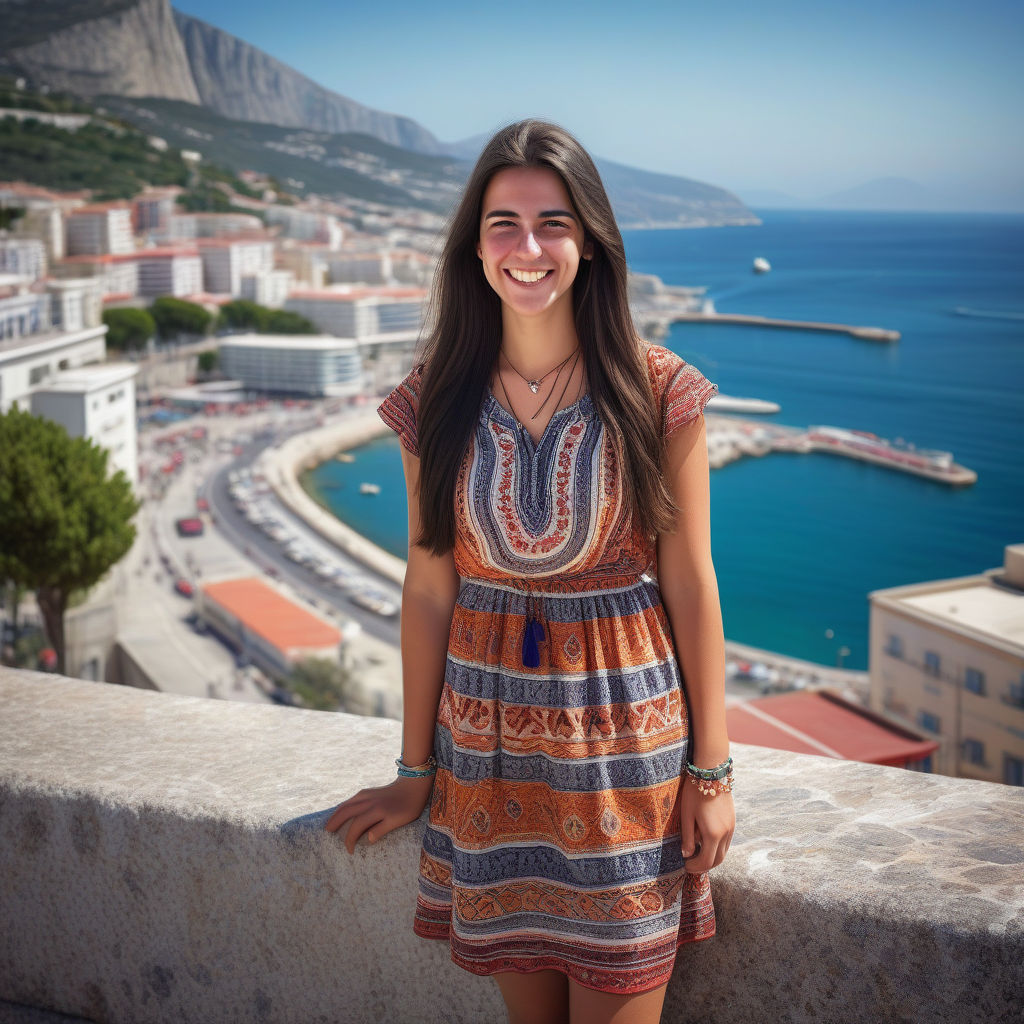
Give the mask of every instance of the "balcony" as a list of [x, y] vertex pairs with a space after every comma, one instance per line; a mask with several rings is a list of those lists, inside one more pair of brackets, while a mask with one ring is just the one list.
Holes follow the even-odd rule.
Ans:
[[[321, 825], [340, 798], [393, 778], [401, 727], [394, 721], [187, 697], [0, 669], [0, 1001], [0, 1020], [51, 1021], [57, 1013], [110, 1022], [460, 1022], [484, 1024], [506, 1020], [496, 984], [453, 966], [446, 945], [411, 934], [422, 819], [350, 855]], [[666, 1024], [801, 1021], [998, 1021], [1019, 1019], [1024, 977], [1024, 790], [735, 744], [739, 827], [726, 863], [712, 873], [719, 935], [681, 950], [662, 1016]]]

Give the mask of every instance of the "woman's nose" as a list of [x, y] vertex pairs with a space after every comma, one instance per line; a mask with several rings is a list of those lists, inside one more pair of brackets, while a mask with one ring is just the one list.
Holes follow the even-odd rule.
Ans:
[[535, 258], [541, 254], [541, 248], [532, 231], [524, 231], [520, 237], [519, 249], [522, 254], [527, 255], [531, 258]]

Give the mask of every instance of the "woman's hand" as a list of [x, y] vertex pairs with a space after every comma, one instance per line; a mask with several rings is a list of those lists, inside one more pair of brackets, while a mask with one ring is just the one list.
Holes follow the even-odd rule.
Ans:
[[682, 791], [680, 795], [681, 831], [681, 842], [686, 871], [695, 874], [705, 872], [723, 862], [731, 840], [735, 826], [735, 811], [731, 792], [720, 792], [713, 796], [703, 796], [695, 785], [685, 773], [681, 780]]
[[434, 775], [421, 778], [399, 776], [387, 786], [365, 789], [339, 804], [325, 824], [325, 830], [336, 833], [346, 821], [351, 822], [345, 837], [345, 846], [350, 854], [354, 853], [355, 844], [363, 833], [367, 833], [368, 842], [372, 844], [394, 829], [411, 822], [419, 817], [431, 796]]

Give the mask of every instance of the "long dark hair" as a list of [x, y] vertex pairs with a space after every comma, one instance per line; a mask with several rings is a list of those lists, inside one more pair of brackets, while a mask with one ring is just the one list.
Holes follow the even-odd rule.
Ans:
[[641, 528], [649, 533], [672, 528], [674, 504], [661, 476], [661, 415], [653, 400], [643, 343], [636, 333], [629, 310], [625, 250], [605, 189], [592, 159], [574, 137], [557, 125], [528, 119], [499, 130], [482, 151], [449, 224], [434, 279], [421, 358], [424, 363], [417, 418], [417, 436], [420, 455], [420, 545], [438, 555], [453, 549], [455, 538], [454, 492], [459, 469], [476, 423], [502, 339], [501, 301], [485, 278], [476, 252], [484, 191], [495, 173], [506, 168], [546, 167], [555, 171], [564, 183], [594, 252], [590, 260], [581, 260], [573, 288], [574, 315], [592, 403], [616, 446], [622, 473], [624, 494]]

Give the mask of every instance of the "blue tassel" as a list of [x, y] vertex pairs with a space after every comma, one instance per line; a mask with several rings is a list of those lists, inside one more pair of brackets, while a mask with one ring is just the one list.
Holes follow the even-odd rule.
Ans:
[[527, 622], [524, 632], [522, 651], [522, 662], [524, 666], [534, 668], [540, 666], [540, 654], [538, 644], [545, 639], [544, 631], [539, 621], [531, 616]]

